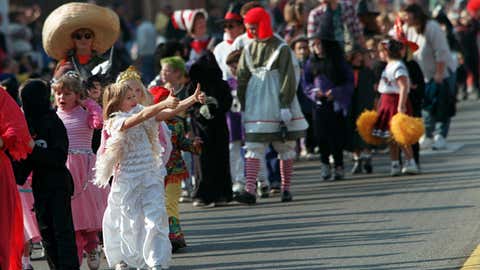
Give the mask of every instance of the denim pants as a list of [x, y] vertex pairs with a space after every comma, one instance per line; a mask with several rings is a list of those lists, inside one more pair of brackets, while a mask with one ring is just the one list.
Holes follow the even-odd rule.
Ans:
[[[447, 138], [449, 131], [451, 121], [450, 117], [441, 121], [437, 121], [437, 120], [430, 110], [422, 110], [422, 116], [424, 121], [425, 129], [425, 136], [428, 138], [433, 138], [434, 133], [439, 134], [443, 137]], [[449, 90], [451, 98], [455, 98], [456, 77], [456, 73], [452, 72], [447, 80], [449, 86]]]

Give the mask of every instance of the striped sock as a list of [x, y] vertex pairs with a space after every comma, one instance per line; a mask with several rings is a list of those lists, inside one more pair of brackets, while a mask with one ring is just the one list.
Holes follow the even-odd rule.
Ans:
[[256, 185], [256, 181], [260, 168], [260, 161], [259, 159], [251, 158], [246, 158], [245, 160], [246, 174], [246, 188], [245, 186], [246, 191], [250, 193], [255, 195]]
[[280, 160], [280, 164], [281, 182], [281, 187], [282, 191], [289, 191], [290, 189], [291, 178], [293, 171], [293, 161], [294, 160], [291, 159], [287, 160]]

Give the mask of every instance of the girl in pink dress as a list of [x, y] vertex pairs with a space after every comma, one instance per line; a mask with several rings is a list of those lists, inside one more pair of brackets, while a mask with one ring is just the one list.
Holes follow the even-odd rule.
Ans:
[[31, 186], [32, 180], [31, 176], [29, 176], [26, 183], [22, 186], [18, 186], [17, 185], [23, 210], [24, 230], [24, 235], [25, 241], [24, 250], [22, 258], [22, 265], [24, 270], [33, 269], [31, 264], [30, 259], [31, 244], [40, 242], [41, 238], [35, 214], [33, 210], [34, 204], [34, 199]]
[[72, 175], [74, 182], [74, 193], [72, 197], [72, 213], [74, 224], [77, 248], [79, 262], [81, 266], [84, 250], [88, 255], [88, 265], [90, 269], [98, 269], [99, 265], [99, 259], [97, 248], [99, 241], [98, 232], [101, 231], [103, 214], [105, 210], [108, 196], [108, 190], [104, 189], [100, 189], [92, 184], [93, 172], [96, 158], [91, 146], [92, 138], [94, 129], [99, 129], [103, 127], [102, 109], [96, 102], [88, 98], [84, 100], [86, 92], [81, 82], [78, 74], [74, 72], [68, 72], [55, 82], [52, 86], [55, 96], [55, 100], [57, 107], [57, 114], [64, 124], [66, 128], [69, 141], [68, 159], [66, 164]]

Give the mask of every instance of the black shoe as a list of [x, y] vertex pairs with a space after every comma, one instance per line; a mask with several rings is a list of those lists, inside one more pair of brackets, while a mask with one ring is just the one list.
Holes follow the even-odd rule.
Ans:
[[288, 202], [292, 201], [293, 198], [291, 192], [287, 190], [286, 190], [282, 192], [281, 198], [281, 202]]
[[180, 239], [170, 239], [170, 240], [172, 247], [172, 253], [174, 253], [178, 252], [178, 250], [182, 249], [187, 247], [185, 240], [182, 238]]
[[354, 159], [354, 163], [351, 171], [352, 174], [358, 174], [362, 173], [362, 160], [360, 159]]
[[371, 174], [373, 171], [373, 167], [371, 163], [371, 157], [367, 157], [369, 158], [365, 158], [363, 166], [364, 169], [367, 174]]
[[233, 199], [236, 200], [238, 202], [248, 204], [255, 204], [256, 202], [256, 196], [246, 191], [242, 191]]
[[343, 180], [344, 178], [344, 170], [342, 166], [337, 166], [335, 169], [334, 173], [333, 180]]

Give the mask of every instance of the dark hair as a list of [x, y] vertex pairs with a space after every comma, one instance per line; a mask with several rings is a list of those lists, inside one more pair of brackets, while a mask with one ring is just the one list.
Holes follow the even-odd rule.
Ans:
[[415, 22], [414, 28], [415, 27], [418, 33], [422, 34], [424, 33], [427, 22], [429, 20], [429, 16], [427, 14], [419, 4], [411, 4], [407, 6], [406, 6], [404, 10], [404, 11], [413, 15]]
[[226, 62], [227, 65], [231, 65], [235, 63], [238, 63], [239, 60], [242, 52], [242, 49], [232, 51], [227, 57]]
[[318, 75], [323, 74], [331, 81], [336, 85], [340, 85], [344, 83], [347, 79], [346, 75], [345, 70], [346, 61], [343, 49], [338, 41], [330, 40], [326, 40], [322, 39], [321, 44], [323, 53], [323, 57], [321, 58], [315, 55], [312, 59], [315, 64], [312, 67], [312, 72], [314, 76]]
[[104, 82], [104, 78], [100, 75], [96, 74], [91, 76], [90, 76], [85, 83], [86, 89], [90, 89], [95, 87], [94, 82], [99, 82], [102, 86]]
[[159, 44], [156, 49], [154, 55], [155, 63], [155, 70], [157, 73], [160, 72], [161, 68], [161, 62], [160, 64], [161, 59], [168, 57], [175, 56], [177, 52], [179, 52], [181, 57], [183, 55], [184, 45], [181, 43], [175, 40], [169, 40], [164, 43]]
[[249, 10], [258, 7], [262, 7], [263, 9], [263, 5], [260, 2], [256, 1], [251, 1], [253, 2], [249, 2], [243, 5], [240, 10], [240, 15], [243, 17]]
[[391, 59], [400, 60], [402, 59], [401, 53], [401, 49], [402, 51], [404, 44], [399, 41], [393, 39], [390, 39], [380, 42], [387, 53], [389, 58]]

